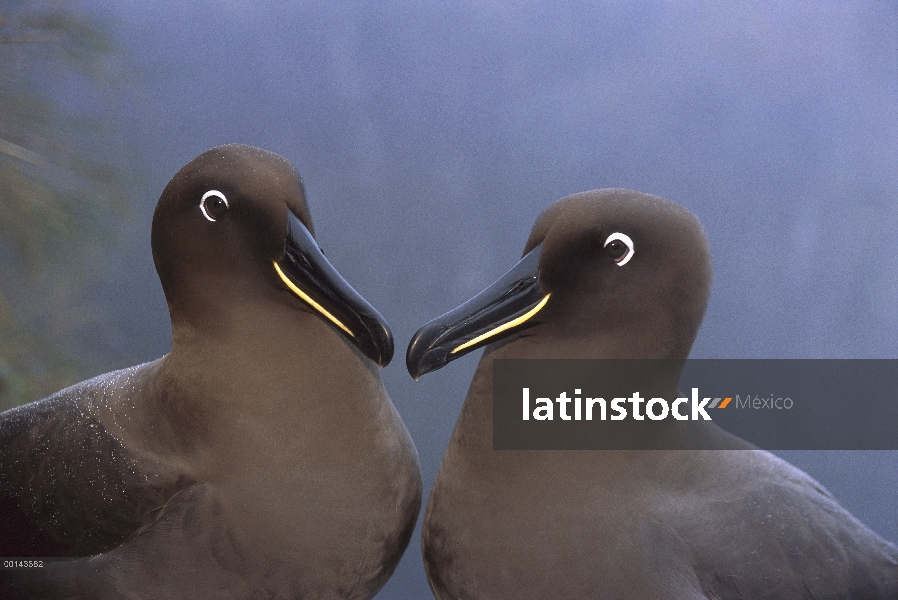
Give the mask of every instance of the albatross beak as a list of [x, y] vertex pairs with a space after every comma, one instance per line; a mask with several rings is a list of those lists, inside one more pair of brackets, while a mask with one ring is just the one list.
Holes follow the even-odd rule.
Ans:
[[288, 219], [285, 256], [274, 263], [274, 267], [284, 284], [355, 345], [367, 357], [382, 367], [388, 365], [394, 353], [393, 338], [388, 326], [382, 316], [359, 294], [348, 284], [326, 258], [306, 227], [292, 212], [288, 211]]
[[439, 369], [456, 358], [536, 324], [532, 319], [546, 304], [551, 295], [541, 291], [538, 279], [541, 245], [534, 248], [501, 278], [466, 303], [428, 323], [419, 330], [412, 339], [407, 350], [406, 362], [410, 375], [417, 380], [422, 374]]

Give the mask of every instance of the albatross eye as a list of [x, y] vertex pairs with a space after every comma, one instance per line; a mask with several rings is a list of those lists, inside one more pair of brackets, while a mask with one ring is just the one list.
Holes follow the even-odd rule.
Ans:
[[626, 234], [620, 233], [613, 233], [605, 241], [604, 247], [608, 255], [621, 267], [625, 264], [634, 256], [634, 246], [632, 241]]
[[226, 197], [220, 192], [216, 190], [209, 190], [202, 197], [200, 205], [201, 210], [206, 219], [212, 222], [216, 221], [225, 214], [229, 207]]

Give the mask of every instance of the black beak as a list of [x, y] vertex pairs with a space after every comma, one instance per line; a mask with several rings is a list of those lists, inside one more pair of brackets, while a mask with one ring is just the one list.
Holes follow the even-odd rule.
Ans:
[[388, 365], [395, 351], [392, 335], [383, 317], [360, 295], [348, 284], [325, 257], [309, 231], [299, 219], [288, 210], [288, 219], [285, 256], [274, 264], [282, 281], [297, 295], [354, 344], [367, 357], [382, 367]]
[[548, 301], [549, 295], [540, 290], [538, 279], [541, 246], [537, 246], [526, 255], [506, 274], [472, 299], [457, 308], [426, 324], [414, 335], [408, 347], [406, 359], [408, 371], [416, 381], [422, 374], [439, 369], [456, 358], [536, 324], [532, 318]]

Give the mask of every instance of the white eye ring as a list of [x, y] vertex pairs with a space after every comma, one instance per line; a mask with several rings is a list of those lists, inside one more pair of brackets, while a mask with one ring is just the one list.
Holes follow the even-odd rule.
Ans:
[[229, 208], [229, 204], [227, 199], [224, 194], [219, 191], [215, 190], [209, 190], [203, 195], [200, 203], [200, 207], [203, 214], [205, 218], [211, 222], [215, 222], [217, 219], [212, 217], [207, 211], [206, 206], [206, 200], [211, 196], [215, 196], [219, 198], [224, 202], [226, 207]]
[[618, 266], [624, 266], [633, 256], [635, 254], [634, 245], [630, 237], [622, 233], [617, 232], [610, 235], [606, 240], [603, 247], [605, 247], [610, 243], [618, 240], [624, 243], [628, 249], [627, 253], [619, 260], [615, 259]]

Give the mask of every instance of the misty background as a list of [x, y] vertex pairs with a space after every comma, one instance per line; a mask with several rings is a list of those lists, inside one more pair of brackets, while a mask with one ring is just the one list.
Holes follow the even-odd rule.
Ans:
[[[39, 76], [44, 95], [102, 127], [83, 129], [91, 153], [113, 163], [125, 211], [113, 203], [83, 226], [113, 239], [86, 246], [97, 249], [66, 305], [89, 315], [70, 328], [56, 349], [80, 358], [71, 381], [158, 358], [170, 349], [170, 324], [150, 252], [150, 219], [160, 192], [178, 169], [205, 149], [233, 141], [254, 145], [285, 155], [303, 175], [318, 241], [342, 275], [388, 319], [397, 342], [397, 357], [383, 372], [384, 383], [419, 448], [426, 492], [430, 488], [480, 353], [473, 353], [414, 383], [404, 368], [404, 348], [419, 326], [470, 298], [516, 263], [537, 214], [563, 195], [596, 188], [623, 187], [663, 196], [692, 209], [707, 230], [715, 266], [712, 298], [692, 356], [700, 358], [898, 358], [898, 12], [892, 0], [847, 2], [654, 1], [628, 2], [469, 1], [457, 3], [198, 0], [188, 3], [89, 0], [55, 3], [79, 18], [89, 19], [111, 42], [102, 62], [115, 77], [78, 79], [50, 71]], [[898, 452], [819, 452], [778, 452], [819, 480], [852, 512], [886, 539], [898, 541]], [[378, 599], [430, 598], [421, 560], [418, 529], [400, 566]], [[47, 278], [25, 281], [40, 298]]]

